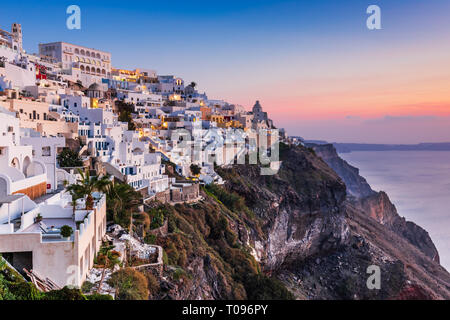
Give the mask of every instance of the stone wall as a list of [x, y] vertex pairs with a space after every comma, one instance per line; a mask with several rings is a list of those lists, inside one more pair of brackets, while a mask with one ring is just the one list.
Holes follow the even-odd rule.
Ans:
[[199, 195], [199, 184], [191, 184], [187, 185], [174, 183], [173, 186], [176, 187], [160, 192], [155, 195], [155, 200], [164, 203], [176, 203], [194, 201], [198, 199]]
[[155, 195], [155, 199], [160, 202], [165, 203], [169, 203], [171, 200], [171, 194], [170, 189], [167, 189], [167, 190], [160, 192]]

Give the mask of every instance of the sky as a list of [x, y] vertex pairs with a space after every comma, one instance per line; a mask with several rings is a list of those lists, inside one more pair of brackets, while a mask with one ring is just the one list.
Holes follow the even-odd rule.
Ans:
[[[121, 68], [148, 68], [157, 70], [159, 74], [173, 74], [184, 78], [186, 82], [195, 81], [200, 91], [206, 91], [210, 99], [222, 99], [251, 108], [257, 99], [279, 127], [284, 127], [290, 135], [298, 135], [308, 139], [320, 139], [332, 142], [405, 143], [450, 141], [450, 40], [450, 2], [446, 0], [348, 0], [285, 1], [281, 0], [173, 1], [64, 1], [42, 1], [20, 0], [3, 2], [0, 14], [0, 27], [7, 30], [14, 21], [22, 24], [25, 50], [31, 53], [37, 52], [38, 43], [63, 41], [111, 52], [113, 66]], [[66, 29], [66, 7], [76, 3], [81, 9], [81, 30]], [[366, 25], [368, 5], [377, 4], [381, 9], [381, 30], [369, 30]]]

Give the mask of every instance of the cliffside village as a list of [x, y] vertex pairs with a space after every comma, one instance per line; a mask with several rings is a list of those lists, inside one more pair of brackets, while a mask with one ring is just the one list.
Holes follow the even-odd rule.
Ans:
[[[95, 192], [93, 208], [87, 211], [80, 200], [75, 205], [65, 187], [76, 182], [78, 175], [76, 168], [59, 166], [58, 156], [65, 147], [77, 152], [86, 168], [98, 175], [107, 175], [117, 181], [128, 184], [141, 193], [143, 203], [154, 200], [171, 203], [199, 200], [199, 184], [224, 183], [213, 168], [245, 160], [246, 154], [263, 143], [267, 151], [279, 139], [285, 139], [285, 131], [276, 128], [257, 100], [251, 111], [246, 111], [243, 107], [220, 100], [212, 100], [204, 93], [199, 92], [194, 82], [186, 84], [183, 79], [172, 75], [158, 75], [156, 71], [147, 69], [126, 70], [113, 67], [111, 53], [64, 42], [39, 44], [38, 54], [27, 54], [23, 48], [21, 24], [14, 23], [10, 31], [0, 30], [0, 253], [19, 270], [23, 267], [33, 270], [43, 278], [48, 278], [61, 287], [67, 284], [70, 278], [73, 285], [80, 286], [85, 280], [106, 234], [106, 195]], [[59, 230], [64, 225], [72, 226], [74, 233], [68, 237], [63, 237]], [[121, 111], [129, 115], [131, 121], [121, 121]], [[200, 170], [196, 173], [191, 172], [193, 163]], [[168, 163], [173, 165], [169, 176]]]

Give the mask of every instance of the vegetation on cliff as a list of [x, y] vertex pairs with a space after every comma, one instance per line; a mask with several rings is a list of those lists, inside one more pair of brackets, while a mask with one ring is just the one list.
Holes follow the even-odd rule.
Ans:
[[[250, 228], [245, 222], [252, 218], [248, 215], [251, 211], [244, 205], [245, 201], [237, 195], [228, 193], [225, 189], [217, 186], [212, 186], [201, 192], [206, 199], [201, 203], [191, 205], [185, 204], [179, 204], [174, 207], [166, 207], [166, 216], [168, 220], [169, 231], [166, 236], [158, 236], [155, 242], [164, 248], [166, 255], [166, 264], [173, 269], [172, 278], [179, 287], [177, 292], [185, 298], [242, 299], [289, 299], [293, 297], [283, 284], [277, 280], [261, 273], [261, 269], [259, 264], [250, 253], [250, 247], [239, 238], [239, 228]], [[208, 281], [216, 283], [215, 288], [201, 288], [197, 282], [199, 276]], [[252, 223], [258, 225], [258, 220]]]
[[85, 295], [78, 289], [73, 289], [66, 287], [61, 289], [48, 292], [40, 292], [32, 283], [28, 282], [18, 273], [7, 265], [6, 261], [0, 256], [0, 300], [111, 300], [112, 296], [99, 294], [89, 295]]

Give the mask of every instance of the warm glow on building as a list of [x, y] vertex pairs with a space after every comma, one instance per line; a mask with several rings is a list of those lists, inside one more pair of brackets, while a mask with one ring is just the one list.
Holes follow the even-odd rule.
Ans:
[[91, 106], [92, 108], [96, 108], [100, 107], [98, 105], [98, 99], [95, 98], [91, 98]]
[[171, 101], [179, 101], [181, 100], [181, 96], [176, 94], [174, 94], [170, 96], [169, 99]]

